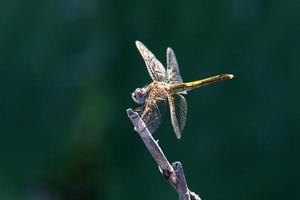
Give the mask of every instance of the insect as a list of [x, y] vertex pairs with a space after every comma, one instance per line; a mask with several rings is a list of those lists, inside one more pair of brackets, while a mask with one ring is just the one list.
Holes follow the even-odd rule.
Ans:
[[139, 41], [134, 42], [146, 65], [148, 71], [153, 82], [141, 88], [136, 88], [132, 94], [132, 99], [138, 104], [142, 104], [142, 106], [135, 109], [145, 123], [150, 132], [154, 133], [161, 123], [167, 102], [168, 102], [172, 125], [177, 138], [181, 139], [181, 133], [185, 126], [187, 115], [187, 103], [184, 96], [190, 90], [222, 80], [226, 80], [234, 78], [232, 74], [222, 74], [203, 79], [190, 82], [183, 82], [180, 73], [178, 64], [173, 50], [169, 46], [167, 49], [167, 70], [161, 63], [145, 45]]

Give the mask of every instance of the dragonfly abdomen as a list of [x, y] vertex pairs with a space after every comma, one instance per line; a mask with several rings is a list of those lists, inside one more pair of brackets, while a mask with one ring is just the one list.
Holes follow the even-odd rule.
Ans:
[[233, 75], [231, 74], [220, 74], [222, 75], [218, 75], [203, 79], [189, 82], [184, 83], [180, 83], [172, 84], [170, 87], [171, 90], [175, 93], [181, 92], [183, 91], [187, 91], [200, 87], [213, 83], [218, 81], [232, 79], [233, 77]]

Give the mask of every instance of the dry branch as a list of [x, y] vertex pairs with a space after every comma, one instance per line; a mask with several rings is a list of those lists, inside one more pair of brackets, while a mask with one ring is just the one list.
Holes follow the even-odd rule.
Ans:
[[201, 200], [199, 196], [193, 192], [191, 192], [188, 188], [185, 177], [182, 165], [179, 161], [175, 162], [171, 165], [165, 156], [163, 152], [158, 144], [154, 139], [143, 121], [139, 116], [138, 113], [134, 112], [131, 108], [127, 109], [127, 114], [134, 126], [135, 131], [139, 134], [145, 145], [156, 162], [163, 176], [167, 179], [174, 189], [178, 192], [180, 200]]

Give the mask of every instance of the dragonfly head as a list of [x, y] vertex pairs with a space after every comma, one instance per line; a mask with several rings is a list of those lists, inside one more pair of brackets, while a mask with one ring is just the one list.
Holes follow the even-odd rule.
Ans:
[[138, 88], [133, 92], [132, 93], [132, 98], [135, 102], [139, 104], [143, 104], [145, 101], [146, 90], [143, 88]]

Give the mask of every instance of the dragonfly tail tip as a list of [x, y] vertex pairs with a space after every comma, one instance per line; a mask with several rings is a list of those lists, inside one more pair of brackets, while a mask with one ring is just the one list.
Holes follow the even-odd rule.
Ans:
[[234, 75], [232, 74], [224, 74], [220, 76], [223, 78], [221, 79], [230, 79], [234, 78]]
[[234, 77], [234, 75], [232, 74], [228, 74], [229, 79], [235, 78]]

